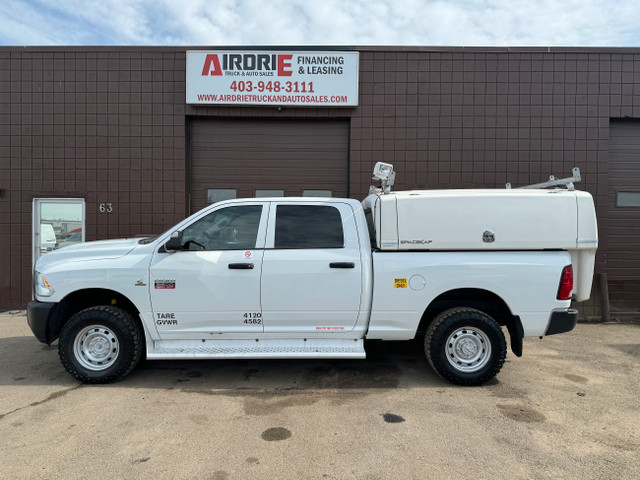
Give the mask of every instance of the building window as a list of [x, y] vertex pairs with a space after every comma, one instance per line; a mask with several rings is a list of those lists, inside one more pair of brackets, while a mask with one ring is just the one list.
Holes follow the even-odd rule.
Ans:
[[255, 198], [274, 197], [284, 197], [284, 190], [278, 189], [256, 189], [255, 192]]
[[332, 194], [331, 190], [316, 190], [310, 189], [308, 190], [303, 190], [302, 196], [305, 197], [330, 197], [333, 195]]
[[617, 192], [617, 198], [616, 205], [619, 207], [640, 207], [640, 192]]
[[231, 189], [213, 188], [207, 190], [207, 203], [214, 203], [219, 202], [224, 200], [233, 199], [237, 198], [237, 193], [236, 189]]

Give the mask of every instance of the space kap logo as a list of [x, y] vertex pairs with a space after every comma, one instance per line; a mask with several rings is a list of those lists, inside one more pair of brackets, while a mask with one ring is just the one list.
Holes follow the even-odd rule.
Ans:
[[323, 51], [288, 52], [282, 51], [187, 51], [187, 103], [192, 104], [306, 106], [356, 106], [358, 102], [358, 78], [359, 52]]

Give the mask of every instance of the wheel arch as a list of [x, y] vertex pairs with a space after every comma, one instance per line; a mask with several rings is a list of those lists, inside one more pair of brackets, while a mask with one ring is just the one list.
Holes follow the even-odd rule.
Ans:
[[142, 329], [143, 327], [140, 317], [140, 311], [131, 300], [121, 293], [109, 289], [93, 288], [77, 290], [66, 295], [56, 306], [52, 312], [49, 320], [47, 336], [47, 341], [49, 344], [57, 339], [65, 323], [75, 314], [87, 308], [102, 305], [109, 305], [116, 306], [129, 312]]
[[518, 357], [522, 356], [522, 340], [524, 336], [524, 330], [519, 316], [513, 314], [504, 299], [490, 291], [477, 288], [463, 288], [446, 291], [442, 293], [433, 300], [425, 310], [421, 318], [418, 328], [417, 334], [425, 334], [430, 325], [440, 313], [451, 308], [466, 307], [477, 309], [492, 317], [500, 326], [506, 326], [509, 333], [512, 352]]

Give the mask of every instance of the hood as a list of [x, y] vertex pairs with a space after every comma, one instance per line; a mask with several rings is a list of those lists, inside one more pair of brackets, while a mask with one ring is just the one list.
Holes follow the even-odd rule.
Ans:
[[113, 259], [121, 257], [127, 254], [139, 244], [140, 238], [132, 238], [130, 239], [104, 240], [72, 244], [50, 252], [45, 254], [37, 260], [36, 269], [43, 267], [50, 264], [62, 261], [71, 261], [97, 259]]

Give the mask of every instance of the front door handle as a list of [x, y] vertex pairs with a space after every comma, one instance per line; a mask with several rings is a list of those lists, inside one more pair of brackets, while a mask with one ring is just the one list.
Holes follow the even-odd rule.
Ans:
[[228, 269], [252, 269], [254, 268], [254, 264], [252, 263], [232, 263], [228, 264]]
[[355, 268], [355, 263], [351, 262], [334, 262], [330, 263], [330, 268]]

